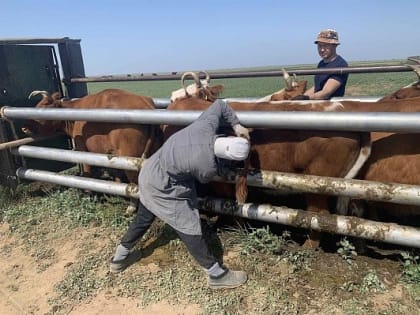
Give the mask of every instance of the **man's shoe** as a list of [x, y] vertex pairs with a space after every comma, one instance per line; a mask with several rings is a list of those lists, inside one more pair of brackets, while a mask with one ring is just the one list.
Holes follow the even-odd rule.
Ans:
[[110, 272], [113, 273], [119, 273], [123, 271], [129, 266], [140, 260], [140, 259], [142, 255], [141, 251], [136, 250], [138, 251], [134, 251], [130, 252], [126, 258], [121, 260], [114, 260], [114, 258], [113, 257], [110, 263]]
[[243, 271], [237, 271], [227, 270], [224, 274], [219, 277], [213, 277], [209, 276], [208, 280], [208, 284], [211, 289], [233, 288], [235, 288], [243, 284], [247, 281], [247, 274]]
[[141, 259], [142, 253], [140, 250], [136, 250], [131, 252], [123, 259], [118, 260], [114, 260], [114, 257], [112, 257], [111, 262], [109, 265], [109, 271], [113, 273], [119, 273], [123, 271], [129, 266], [135, 263]]
[[129, 255], [125, 258], [126, 259], [116, 261], [112, 258], [110, 265], [110, 272], [113, 273], [119, 273], [123, 271], [128, 267], [129, 263], [128, 259]]

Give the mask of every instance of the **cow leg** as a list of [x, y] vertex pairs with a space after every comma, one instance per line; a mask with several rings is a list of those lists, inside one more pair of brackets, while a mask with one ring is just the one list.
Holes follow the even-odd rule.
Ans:
[[[137, 210], [139, 202], [139, 200], [135, 198], [130, 198], [129, 201], [129, 205], [127, 206], [125, 214], [129, 216], [133, 215]], [[126, 171], [125, 173], [129, 183], [137, 183], [138, 181], [138, 172], [130, 171]]]
[[[85, 139], [84, 139], [79, 135], [72, 137], [73, 150], [74, 149], [75, 151], [88, 152], [88, 150], [85, 144]], [[92, 178], [92, 169], [90, 165], [86, 164], [81, 164], [81, 176], [83, 177]], [[84, 189], [84, 192], [89, 195], [92, 194], [92, 191], [88, 189]]]
[[129, 216], [133, 215], [136, 211], [138, 204], [138, 200], [134, 198], [130, 198], [129, 201], [129, 205], [127, 206], [125, 214]]
[[[366, 210], [367, 205], [365, 201], [356, 199], [349, 200], [351, 199], [349, 198], [348, 214], [351, 216], [362, 218], [364, 217], [366, 213], [367, 208]], [[352, 241], [356, 251], [358, 254], [362, 254], [366, 252], [367, 248], [366, 240], [362, 238], [358, 238], [355, 237], [351, 238], [351, 242]]]
[[[88, 152], [88, 150], [85, 144], [85, 139], [78, 135], [73, 138], [72, 137], [73, 146], [74, 150], [84, 152]], [[84, 177], [92, 177], [92, 171], [91, 166], [86, 164], [82, 164], [82, 174], [80, 174]]]
[[212, 182], [211, 185], [213, 191], [215, 195], [221, 198], [226, 198], [231, 199], [236, 195], [235, 186], [236, 185], [226, 183], [216, 182]]
[[[318, 214], [329, 213], [328, 209], [327, 198], [328, 197], [320, 195], [307, 194], [305, 197], [307, 204], [307, 211], [314, 212]], [[303, 247], [309, 249], [315, 249], [319, 248], [321, 236], [323, 234], [317, 231], [310, 230], [309, 232], [308, 239], [304, 242]]]

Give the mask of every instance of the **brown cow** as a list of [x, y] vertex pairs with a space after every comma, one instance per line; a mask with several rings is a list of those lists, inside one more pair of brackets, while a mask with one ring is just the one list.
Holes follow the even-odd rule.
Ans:
[[[317, 131], [307, 131], [254, 129], [251, 134], [250, 168], [295, 173], [351, 178], [355, 176], [369, 153], [369, 133]], [[286, 106], [281, 102], [271, 102], [251, 103], [229, 102], [236, 111], [244, 110], [265, 111], [292, 111], [296, 108], [290, 105], [295, 104], [299, 110], [335, 110], [337, 105], [329, 103], [329, 108], [320, 103], [308, 104], [297, 104], [293, 102], [286, 102]], [[188, 98], [180, 99], [168, 106], [168, 110], [204, 110], [212, 103], [199, 98]], [[326, 196], [306, 194], [307, 210], [317, 212], [328, 211]], [[311, 233], [310, 238], [305, 242], [304, 247], [316, 247], [320, 244], [316, 233]], [[165, 138], [181, 127], [167, 125], [164, 129]], [[228, 190], [224, 187], [217, 192], [224, 197], [233, 197], [232, 189]]]
[[[420, 147], [418, 139], [419, 133], [400, 133], [396, 134], [387, 132], [371, 132], [372, 144], [371, 155], [356, 178], [366, 180], [390, 183], [398, 183], [405, 184], [420, 185]], [[337, 111], [353, 112], [420, 112], [420, 81], [417, 81], [373, 103], [366, 102], [344, 101], [337, 102], [313, 103], [312, 106], [322, 108], [322, 106], [331, 106], [331, 103], [336, 103], [335, 107]], [[411, 224], [415, 221], [406, 221], [413, 215], [420, 216], [420, 207], [416, 206], [400, 205], [382, 202], [352, 200], [349, 207], [353, 215], [361, 216], [368, 204], [368, 216], [373, 219], [378, 219], [384, 221], [396, 220], [400, 223], [407, 223]], [[301, 110], [310, 105], [306, 102], [300, 104], [295, 102], [287, 105], [293, 110]], [[341, 210], [345, 210], [344, 203]], [[342, 203], [345, 198], [341, 199]]]
[[258, 100], [257, 102], [281, 101], [285, 100], [289, 100], [296, 96], [304, 94], [306, 90], [307, 84], [307, 80], [297, 80], [296, 76], [291, 77], [286, 71], [287, 70], [283, 69], [283, 78], [285, 82], [285, 88], [284, 88], [265, 97]]
[[[372, 143], [372, 151], [371, 156], [356, 178], [360, 179], [388, 183], [396, 183], [414, 185], [420, 185], [420, 155], [419, 134], [402, 134], [391, 134], [385, 137], [380, 138]], [[366, 216], [372, 219], [383, 221], [392, 221], [412, 225], [413, 223], [418, 224], [418, 220], [409, 220], [410, 216], [420, 216], [420, 207], [416, 206], [394, 204], [382, 202], [364, 202], [353, 200], [350, 204], [349, 209], [353, 215], [361, 216], [365, 209], [363, 208], [367, 205], [367, 211]]]
[[[418, 134], [403, 134], [395, 135], [388, 133], [381, 133], [373, 132], [372, 136], [375, 140], [372, 156], [359, 174], [358, 178], [370, 180], [389, 182], [396, 182], [410, 184], [420, 184], [420, 178], [417, 171], [420, 167], [420, 156], [419, 147], [417, 144]], [[323, 102], [283, 102], [279, 104], [273, 109], [274, 104], [266, 104], [257, 108], [252, 108], [252, 104], [241, 105], [235, 106], [235, 103], [231, 103], [232, 107], [237, 110], [278, 110], [280, 105], [282, 110], [295, 111], [322, 111], [329, 110], [359, 112], [420, 112], [420, 98], [415, 99], [420, 95], [420, 82], [416, 82], [386, 97], [375, 103], [365, 102], [346, 101], [336, 102], [327, 101]], [[184, 105], [170, 106], [169, 109], [190, 109], [203, 110], [203, 105], [196, 101], [191, 103], [190, 99], [190, 104], [184, 103]], [[419, 208], [404, 206], [403, 214], [420, 214]], [[263, 169], [269, 169], [261, 164], [254, 167], [258, 151], [251, 152], [251, 159], [254, 159], [252, 167]], [[402, 212], [395, 212], [395, 206], [389, 204], [385, 206], [388, 213], [401, 216]], [[273, 131], [273, 135], [266, 147], [274, 148], [273, 143], [277, 140], [274, 136], [277, 132]], [[297, 170], [286, 167], [282, 169], [272, 168], [275, 170], [280, 170], [292, 172], [302, 172], [302, 169]], [[253, 149], [257, 147], [255, 133], [251, 133], [251, 138], [253, 145]], [[272, 156], [284, 151], [272, 151]], [[290, 141], [290, 135], [287, 135], [283, 140]], [[315, 172], [310, 174], [324, 175], [325, 174]], [[269, 134], [265, 129], [263, 136]], [[310, 211], [311, 203], [309, 199], [308, 203]], [[338, 176], [329, 174], [329, 176]]]
[[419, 76], [419, 81], [417, 81], [407, 86], [402, 88], [395, 92], [380, 99], [380, 101], [387, 100], [392, 100], [405, 99], [412, 98], [420, 96], [420, 78]]
[[[155, 125], [146, 125], [122, 123], [108, 123], [77, 121], [36, 121], [32, 120], [27, 123], [23, 129], [24, 133], [47, 134], [52, 134], [58, 131], [63, 131], [74, 140], [74, 149], [78, 151], [84, 151], [122, 156], [139, 157], [147, 158], [159, 148], [162, 142], [162, 134], [159, 127]], [[51, 95], [42, 91], [43, 96], [42, 100], [37, 104], [36, 108], [63, 108], [86, 109], [147, 109], [154, 110], [154, 105], [153, 100], [148, 97], [134, 94], [127, 91], [116, 89], [106, 89], [96, 94], [88, 95], [79, 99], [71, 100], [61, 100], [58, 92]], [[125, 175], [130, 183], [137, 183], [138, 172], [134, 171], [125, 171]], [[91, 177], [91, 166], [83, 164], [83, 176]], [[127, 211], [132, 213], [136, 208], [135, 204], [138, 200], [131, 200], [130, 204]], [[41, 91], [31, 92], [31, 97]], [[118, 177], [116, 180], [121, 181]]]
[[[172, 104], [176, 100], [190, 97], [197, 98], [201, 98], [210, 101], [215, 101], [223, 90], [223, 85], [210, 86], [210, 76], [205, 70], [200, 72], [206, 75], [205, 79], [200, 79], [198, 74], [194, 72], [186, 72], [182, 75], [181, 80], [182, 88], [173, 92], [172, 92], [170, 100]], [[291, 77], [283, 68], [283, 78], [285, 82], [285, 88], [259, 99], [258, 102], [280, 101], [285, 100], [289, 100], [298, 95], [303, 94], [306, 90], [307, 84], [307, 80], [297, 80], [295, 76]], [[190, 76], [194, 79], [194, 83], [187, 86], [185, 86], [185, 79]]]
[[[372, 133], [374, 140], [372, 143], [372, 153], [366, 164], [365, 164], [357, 178], [367, 180], [389, 183], [395, 183], [415, 185], [420, 185], [420, 156], [419, 133], [401, 133], [397, 134], [387, 133]], [[353, 215], [361, 216], [366, 209], [367, 211], [366, 217], [382, 221], [390, 221], [412, 225], [419, 220], [412, 220], [412, 216], [420, 216], [420, 206], [403, 205], [380, 202], [353, 200], [350, 204], [349, 209]], [[407, 112], [420, 112], [420, 80], [397, 91], [389, 96], [383, 98], [387, 107], [393, 107], [396, 111]]]

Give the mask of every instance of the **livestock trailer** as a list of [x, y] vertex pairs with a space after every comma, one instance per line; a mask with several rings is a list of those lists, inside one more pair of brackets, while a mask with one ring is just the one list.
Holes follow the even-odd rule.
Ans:
[[[87, 83], [74, 83], [68, 82], [69, 78], [85, 77], [80, 40], [65, 38], [55, 39], [20, 39], [0, 40], [0, 107], [6, 106], [21, 107], [33, 107], [39, 99], [28, 99], [29, 94], [35, 90], [44, 90], [50, 92], [58, 92], [69, 97], [80, 97], [87, 94]], [[37, 159], [23, 158], [11, 155], [8, 150], [0, 150], [0, 184], [14, 188], [18, 182], [16, 175], [16, 169], [23, 164], [37, 169], [60, 170], [68, 168], [71, 164], [55, 161], [46, 162]], [[21, 130], [23, 120], [9, 120], [1, 119], [0, 124], [0, 144], [25, 137]], [[62, 148], [69, 148], [70, 144], [65, 136], [50, 140], [39, 141], [36, 145]], [[64, 89], [62, 82], [66, 85]], [[60, 72], [63, 76], [62, 80]]]

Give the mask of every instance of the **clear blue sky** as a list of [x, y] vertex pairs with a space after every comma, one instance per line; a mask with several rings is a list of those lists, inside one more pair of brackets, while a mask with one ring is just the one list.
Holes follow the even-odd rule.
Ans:
[[419, 24], [420, 0], [341, 0], [307, 1], [257, 0], [253, 1], [239, 0], [183, 1], [143, 0], [9, 0], [1, 2], [0, 38], [65, 37], [80, 39], [87, 75], [182, 71], [187, 70], [211, 70], [229, 68], [316, 63], [320, 60], [313, 42], [319, 30], [326, 28], [335, 28], [339, 33], [341, 44], [336, 51], [349, 61], [361, 61], [391, 59], [404, 59], [409, 56], [420, 55], [420, 37]]

